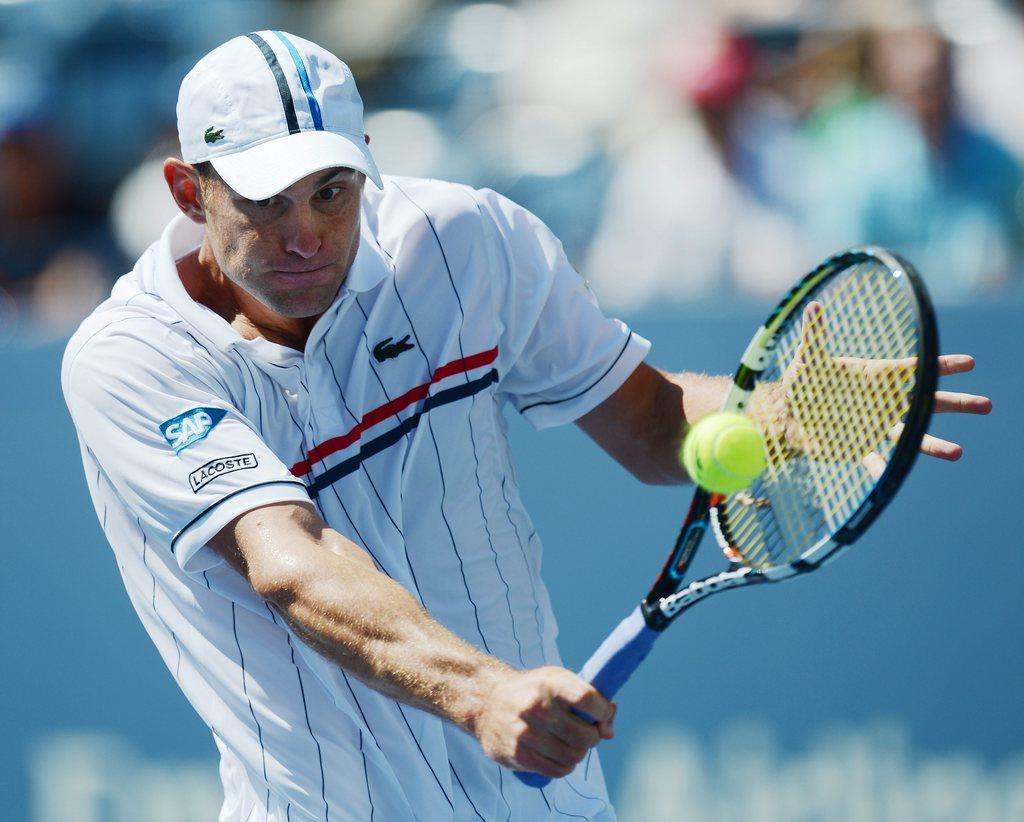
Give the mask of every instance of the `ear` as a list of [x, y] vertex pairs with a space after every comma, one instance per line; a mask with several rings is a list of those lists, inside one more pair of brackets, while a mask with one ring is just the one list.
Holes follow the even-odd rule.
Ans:
[[163, 166], [163, 173], [172, 197], [179, 208], [188, 218], [197, 223], [206, 224], [206, 209], [202, 197], [198, 174], [194, 167], [176, 158], [167, 158]]

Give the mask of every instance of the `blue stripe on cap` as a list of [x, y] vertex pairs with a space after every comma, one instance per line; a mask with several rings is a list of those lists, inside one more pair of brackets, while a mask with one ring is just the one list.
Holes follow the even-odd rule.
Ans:
[[324, 130], [320, 108], [311, 88], [311, 84], [304, 64], [298, 51], [288, 38], [282, 32], [274, 30], [273, 34], [278, 37], [288, 50], [295, 64], [301, 83], [306, 95], [315, 130]]

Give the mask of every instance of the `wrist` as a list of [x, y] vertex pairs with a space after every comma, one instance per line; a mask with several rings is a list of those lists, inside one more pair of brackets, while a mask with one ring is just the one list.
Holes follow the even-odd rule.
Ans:
[[451, 720], [460, 728], [473, 736], [477, 736], [482, 720], [493, 700], [493, 693], [520, 674], [496, 658], [484, 657], [477, 668], [468, 676], [467, 687], [461, 689], [461, 698], [452, 712]]
[[786, 433], [789, 414], [786, 393], [786, 387], [782, 381], [767, 383], [761, 383], [756, 386], [749, 402], [747, 410], [750, 418], [759, 425], [767, 440], [786, 442]]

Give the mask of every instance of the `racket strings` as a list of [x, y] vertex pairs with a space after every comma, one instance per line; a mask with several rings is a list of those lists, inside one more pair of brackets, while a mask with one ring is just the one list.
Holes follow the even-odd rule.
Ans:
[[[891, 307], [890, 289], [875, 292], [854, 287], [858, 280], [847, 278], [837, 284], [829, 312], [848, 319], [833, 336], [832, 346], [813, 345], [808, 367], [792, 390], [793, 415], [799, 422], [801, 446], [812, 459], [806, 463], [818, 505], [831, 531], [847, 520], [881, 472], [894, 444], [887, 435], [909, 408], [909, 394], [904, 390], [910, 370], [905, 363], [892, 362], [888, 355], [900, 349], [906, 325], [899, 313], [888, 313], [893, 321], [889, 325], [875, 323], [876, 306], [870, 297], [881, 297]], [[847, 351], [858, 351], [859, 356], [851, 359]]]
[[[883, 474], [901, 433], [901, 423], [910, 408], [916, 377], [917, 332], [914, 305], [908, 288], [889, 269], [874, 261], [853, 266], [804, 298], [803, 305], [792, 312], [777, 333], [772, 364], [761, 374], [759, 391], [775, 395], [782, 411], [780, 420], [774, 412], [763, 422], [768, 468], [748, 490], [730, 496], [720, 507], [722, 530], [743, 563], [758, 570], [790, 562], [837, 531], [858, 510]], [[757, 403], [751, 405], [753, 415], [758, 418]]]

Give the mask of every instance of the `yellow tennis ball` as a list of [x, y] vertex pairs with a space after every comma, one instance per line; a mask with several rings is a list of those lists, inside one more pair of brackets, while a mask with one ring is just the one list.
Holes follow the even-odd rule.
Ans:
[[730, 494], [748, 487], [762, 472], [766, 465], [765, 442], [759, 427], [742, 414], [721, 412], [707, 416], [696, 423], [685, 437], [681, 450], [682, 463], [692, 480], [706, 490], [721, 494]]

